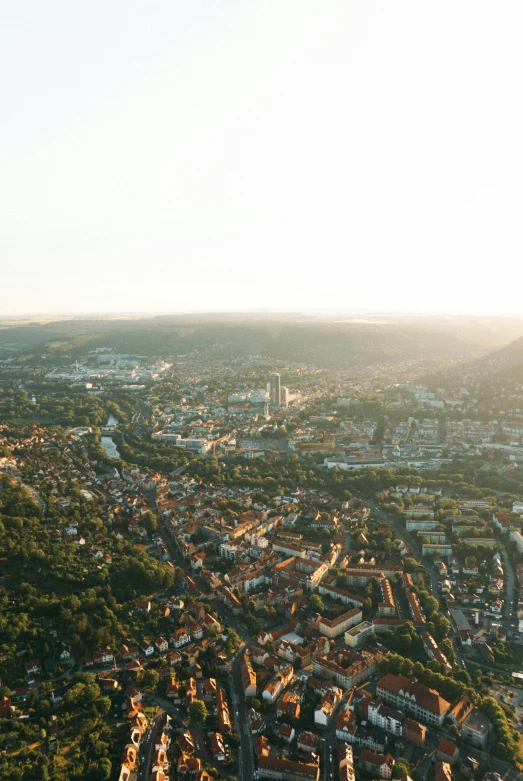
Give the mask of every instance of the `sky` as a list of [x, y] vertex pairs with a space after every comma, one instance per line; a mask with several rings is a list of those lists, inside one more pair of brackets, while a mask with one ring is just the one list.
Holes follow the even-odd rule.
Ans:
[[92, 0], [37, 0], [31, 3], [3, 2], [0, 10], [0, 316], [43, 313], [170, 312], [262, 309], [361, 312], [386, 311], [523, 314], [522, 278], [523, 150], [523, 3], [516, 1], [444, 0], [437, 3], [399, 0]]

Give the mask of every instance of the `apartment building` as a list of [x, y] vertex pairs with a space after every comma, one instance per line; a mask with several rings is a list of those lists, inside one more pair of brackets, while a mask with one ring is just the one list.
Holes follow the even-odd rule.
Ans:
[[362, 607], [363, 603], [363, 598], [357, 595], [326, 582], [321, 582], [318, 587], [318, 593], [323, 596], [327, 596], [336, 601], [342, 602], [344, 604], [351, 604], [357, 607]]
[[373, 622], [365, 621], [352, 628], [345, 632], [344, 641], [345, 639], [345, 644], [354, 649], [361, 647], [370, 635], [374, 632]]
[[410, 532], [411, 531], [429, 531], [435, 528], [439, 525], [439, 521], [434, 519], [430, 520], [418, 519], [413, 518], [406, 521], [406, 530]]
[[253, 669], [250, 660], [245, 655], [241, 663], [241, 669], [242, 681], [244, 689], [244, 693], [245, 697], [255, 697], [257, 692], [257, 685], [256, 674]]
[[387, 577], [380, 580], [380, 586], [382, 593], [383, 601], [378, 604], [378, 615], [381, 617], [393, 617], [396, 613], [396, 606], [391, 584]]
[[474, 709], [461, 724], [461, 734], [463, 738], [479, 748], [484, 750], [487, 746], [490, 735], [492, 731], [492, 724], [486, 715], [477, 709]]
[[258, 757], [258, 774], [260, 778], [272, 781], [319, 781], [320, 775], [320, 770], [319, 765], [313, 764], [308, 764], [282, 759], [272, 756], [266, 756], [262, 755]]
[[420, 634], [425, 651], [430, 659], [432, 659], [442, 664], [448, 669], [452, 669], [452, 666], [445, 655], [441, 650], [432, 636], [428, 631], [422, 631]]
[[425, 618], [418, 599], [417, 595], [413, 592], [407, 592], [407, 599], [409, 603], [409, 608], [413, 621], [418, 624], [425, 624]]
[[437, 691], [418, 683], [416, 679], [409, 679], [401, 675], [387, 674], [377, 683], [376, 695], [387, 704], [412, 715], [417, 719], [432, 726], [441, 726], [450, 707], [450, 703], [443, 699]]
[[354, 608], [332, 620], [322, 617], [319, 622], [318, 627], [320, 633], [330, 638], [335, 638], [350, 628], [358, 624], [362, 621], [362, 611], [358, 608]]

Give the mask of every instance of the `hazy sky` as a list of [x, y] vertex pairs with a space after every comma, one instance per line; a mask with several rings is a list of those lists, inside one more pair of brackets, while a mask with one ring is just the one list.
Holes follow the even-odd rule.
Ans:
[[523, 313], [523, 62], [521, 1], [446, 0], [435, 3], [416, 0], [93, 0], [83, 3], [67, 0], [4, 1], [0, 9], [0, 314], [59, 312], [175, 311], [255, 308]]

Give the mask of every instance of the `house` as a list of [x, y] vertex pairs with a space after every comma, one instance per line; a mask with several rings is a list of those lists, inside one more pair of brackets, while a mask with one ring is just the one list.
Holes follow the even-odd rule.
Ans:
[[455, 763], [459, 756], [459, 749], [454, 743], [442, 737], [438, 742], [437, 751], [437, 758], [443, 762], [452, 766]]
[[211, 752], [215, 761], [222, 762], [226, 760], [226, 750], [223, 738], [220, 733], [215, 732], [211, 734], [210, 740], [210, 744]]
[[152, 656], [154, 653], [154, 647], [148, 640], [144, 640], [139, 644], [140, 652], [143, 654], [147, 657]]
[[412, 743], [419, 748], [423, 747], [426, 739], [427, 727], [408, 717], [404, 717], [402, 731], [402, 737]]
[[178, 760], [177, 765], [177, 771], [179, 775], [183, 775], [188, 774], [193, 775], [198, 772], [201, 768], [201, 760], [197, 757], [192, 757], [182, 752]]
[[286, 691], [278, 701], [276, 707], [277, 718], [287, 717], [293, 720], [299, 719], [301, 708], [301, 699], [299, 693], [292, 691]]
[[27, 679], [32, 679], [36, 675], [41, 674], [41, 663], [37, 660], [32, 660], [25, 663], [25, 670]]
[[376, 775], [382, 779], [388, 779], [392, 778], [392, 770], [395, 763], [394, 759], [390, 754], [384, 755], [371, 749], [364, 748], [362, 751], [359, 758], [359, 766], [369, 773]]
[[182, 655], [177, 651], [171, 651], [167, 656], [167, 660], [170, 667], [173, 667], [178, 664], [182, 661]]
[[274, 703], [284, 689], [289, 683], [293, 674], [293, 669], [291, 665], [288, 664], [283, 666], [280, 670], [268, 683], [262, 693], [262, 698], [272, 703]]
[[257, 690], [257, 681], [256, 674], [253, 669], [248, 657], [244, 656], [242, 660], [240, 669], [241, 673], [245, 697], [255, 697]]
[[187, 644], [191, 641], [191, 637], [189, 633], [186, 629], [180, 628], [170, 635], [169, 643], [175, 647], [173, 648], [180, 648]]
[[136, 611], [148, 614], [151, 612], [151, 602], [148, 600], [141, 600], [136, 603]]
[[217, 683], [215, 678], [208, 678], [203, 682], [202, 689], [202, 697], [205, 702], [214, 702], [216, 698], [217, 687]]
[[341, 741], [352, 743], [356, 742], [357, 727], [354, 712], [348, 709], [339, 714], [336, 721], [336, 738]]
[[166, 696], [170, 698], [178, 698], [179, 688], [178, 683], [175, 677], [171, 675], [166, 683]]
[[197, 687], [196, 680], [190, 676], [186, 681], [185, 687], [186, 699], [187, 705], [197, 698]]
[[257, 739], [254, 744], [254, 749], [258, 757], [263, 756], [268, 756], [270, 753], [270, 744], [268, 738], [264, 735], [260, 735]]
[[438, 761], [435, 765], [434, 770], [434, 781], [452, 781], [453, 778], [452, 773], [452, 769], [450, 764], [442, 761]]
[[334, 714], [342, 695], [341, 690], [336, 687], [331, 687], [333, 688], [323, 695], [319, 705], [315, 706], [314, 719], [314, 724], [324, 727], [328, 727]]
[[281, 724], [278, 731], [278, 736], [284, 740], [288, 743], [290, 743], [294, 740], [295, 734], [295, 728], [287, 724]]
[[297, 748], [302, 751], [306, 753], [315, 753], [319, 739], [315, 733], [307, 731], [303, 731], [299, 736], [297, 740]]
[[182, 753], [191, 754], [196, 753], [196, 746], [193, 737], [189, 731], [185, 731], [176, 738], [176, 742]]
[[155, 640], [154, 644], [155, 648], [158, 653], [164, 653], [168, 651], [168, 642], [162, 635]]
[[224, 735], [228, 733], [231, 729], [231, 722], [229, 709], [224, 689], [218, 687], [216, 697], [216, 712], [218, 720], [219, 732]]
[[94, 652], [93, 657], [94, 664], [112, 664], [114, 661], [114, 656], [110, 648], [108, 646], [107, 648]]

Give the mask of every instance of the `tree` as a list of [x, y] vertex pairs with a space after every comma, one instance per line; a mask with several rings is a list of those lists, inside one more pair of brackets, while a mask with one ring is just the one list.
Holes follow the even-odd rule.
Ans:
[[151, 690], [155, 690], [158, 685], [160, 677], [158, 672], [153, 669], [148, 669], [144, 671], [141, 681], [141, 685], [146, 689]]
[[320, 597], [316, 594], [312, 594], [309, 599], [309, 603], [314, 610], [320, 613], [324, 611], [324, 604]]
[[102, 757], [98, 762], [97, 773], [98, 773], [97, 777], [102, 781], [108, 781], [111, 776], [112, 764], [110, 760], [106, 757]]
[[393, 767], [392, 773], [392, 777], [396, 779], [402, 779], [409, 775], [410, 770], [410, 766], [408, 760], [400, 756]]
[[207, 717], [207, 709], [206, 705], [203, 701], [195, 699], [190, 705], [188, 710], [189, 712], [189, 717], [192, 724], [200, 726], [204, 723]]

